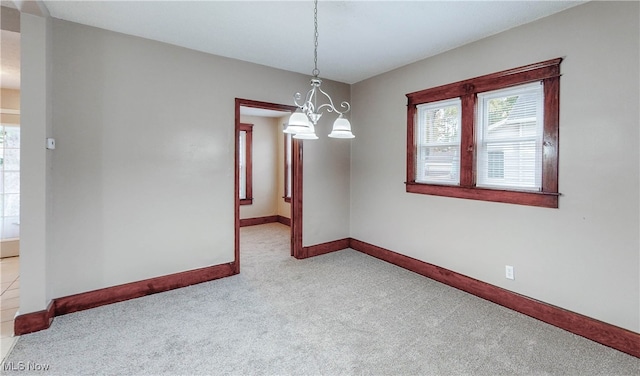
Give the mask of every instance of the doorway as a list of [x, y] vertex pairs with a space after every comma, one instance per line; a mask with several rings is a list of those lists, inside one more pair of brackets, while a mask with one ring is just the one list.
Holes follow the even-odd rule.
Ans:
[[[234, 273], [240, 273], [240, 207], [241, 201], [240, 196], [245, 190], [241, 188], [241, 181], [246, 183], [246, 176], [241, 176], [241, 171], [246, 174], [246, 169], [241, 169], [241, 152], [243, 147], [240, 140], [246, 140], [247, 125], [242, 123], [241, 119], [242, 115], [241, 110], [244, 108], [291, 113], [298, 108], [293, 106], [236, 98], [235, 103], [235, 179], [234, 188], [235, 214]], [[291, 197], [290, 202], [291, 206], [290, 213], [290, 246], [291, 256], [302, 259], [302, 148], [301, 140], [292, 139], [291, 144], [291, 170], [290, 185]]]
[[21, 111], [20, 100], [21, 86], [20, 82], [21, 62], [21, 54], [20, 13], [17, 9], [5, 7], [5, 2], [2, 2], [2, 22], [0, 29], [1, 50], [0, 61], [2, 68], [0, 83], [0, 273], [2, 285], [0, 293], [1, 318], [0, 333], [0, 360], [4, 359], [15, 341], [14, 332], [14, 319], [20, 304], [20, 214], [21, 196], [20, 183]]

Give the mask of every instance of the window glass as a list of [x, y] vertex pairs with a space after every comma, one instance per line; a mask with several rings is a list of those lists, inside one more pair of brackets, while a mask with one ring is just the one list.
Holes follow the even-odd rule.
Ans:
[[246, 195], [247, 191], [246, 188], [247, 176], [247, 172], [246, 165], [247, 167], [246, 154], [246, 136], [247, 132], [241, 130], [239, 136], [239, 144], [238, 148], [239, 152], [239, 199], [247, 199]]
[[437, 184], [459, 184], [460, 178], [460, 160], [459, 156], [460, 144], [461, 104], [460, 98], [437, 102], [417, 106], [417, 128], [416, 159], [416, 181]]
[[20, 127], [11, 125], [0, 125], [0, 239], [19, 238], [20, 208]]
[[541, 185], [541, 178], [543, 115], [542, 85], [538, 82], [532, 84], [522, 85], [507, 89], [478, 94], [478, 117], [476, 123], [478, 128], [477, 179], [477, 186], [484, 187], [499, 187], [540, 191]]

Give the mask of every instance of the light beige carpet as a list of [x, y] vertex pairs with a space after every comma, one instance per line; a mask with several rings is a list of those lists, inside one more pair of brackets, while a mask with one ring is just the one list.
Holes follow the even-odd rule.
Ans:
[[58, 317], [49, 330], [22, 336], [7, 360], [9, 365], [30, 362], [49, 366], [49, 371], [34, 374], [86, 375], [93, 374], [126, 375], [140, 374], [237, 375], [628, 375], [639, 375], [640, 360], [570, 333], [352, 250], [345, 250], [305, 260], [295, 260], [289, 256], [288, 227], [277, 223], [243, 228], [241, 232], [241, 275]]

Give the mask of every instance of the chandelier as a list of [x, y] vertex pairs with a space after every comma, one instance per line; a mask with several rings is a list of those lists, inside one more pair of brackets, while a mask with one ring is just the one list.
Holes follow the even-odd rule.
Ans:
[[[314, 40], [314, 68], [312, 72], [313, 77], [310, 79], [311, 88], [306, 95], [304, 102], [300, 103], [302, 96], [298, 91], [294, 96], [294, 103], [300, 109], [291, 115], [287, 126], [283, 133], [291, 133], [295, 139], [306, 139], [311, 140], [318, 139], [315, 133], [315, 126], [322, 115], [322, 111], [335, 112], [340, 116], [334, 122], [332, 131], [328, 136], [334, 138], [355, 138], [351, 131], [351, 124], [343, 115], [350, 111], [350, 104], [344, 100], [341, 104], [343, 111], [336, 109], [330, 96], [326, 92], [321, 89], [322, 80], [318, 77], [320, 72], [317, 66], [318, 31], [317, 10], [318, 0], [314, 0], [314, 25], [315, 29]], [[328, 100], [327, 103], [318, 105], [318, 100]], [[320, 98], [320, 93], [324, 96]]]

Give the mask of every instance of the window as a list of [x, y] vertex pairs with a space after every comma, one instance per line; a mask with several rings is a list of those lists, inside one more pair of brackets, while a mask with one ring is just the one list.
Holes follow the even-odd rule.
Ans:
[[461, 109], [460, 99], [456, 99], [437, 102], [417, 106], [418, 120], [417, 159], [417, 167], [416, 182], [439, 184], [459, 184], [459, 160], [460, 141]]
[[284, 134], [284, 169], [284, 195], [283, 197], [285, 202], [291, 202], [292, 182], [292, 134]]
[[19, 238], [20, 207], [20, 126], [0, 125], [0, 239]]
[[239, 139], [238, 151], [239, 165], [239, 191], [240, 205], [252, 205], [252, 134], [253, 124], [240, 124]]
[[408, 94], [407, 143], [407, 192], [546, 207], [558, 208], [558, 138], [560, 59], [547, 61]]
[[477, 123], [478, 135], [476, 163], [477, 167], [477, 187], [499, 187], [537, 191], [541, 190], [542, 134], [543, 128], [542, 113], [543, 109], [542, 94], [542, 84], [536, 83], [517, 86], [513, 88], [498, 90], [478, 95]]

